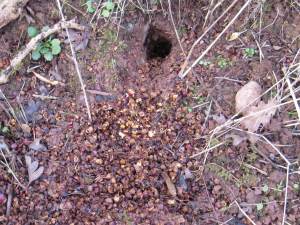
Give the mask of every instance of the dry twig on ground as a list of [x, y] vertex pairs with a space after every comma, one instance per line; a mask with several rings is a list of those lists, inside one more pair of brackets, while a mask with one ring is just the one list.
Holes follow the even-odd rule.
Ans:
[[[72, 52], [72, 57], [75, 67], [78, 77], [79, 81], [81, 85], [81, 88], [83, 92], [85, 102], [87, 109], [87, 113], [90, 121], [92, 121], [91, 112], [90, 108], [86, 91], [84, 82], [83, 81], [81, 73], [74, 48], [70, 37], [69, 28], [73, 28], [72, 27], [68, 27], [66, 26], [62, 28], [66, 30], [67, 36], [70, 44], [71, 54]], [[61, 0], [56, 0], [62, 20], [61, 24], [62, 23], [67, 23], [67, 21], [65, 21], [65, 18], [63, 13], [62, 8], [60, 1]]]

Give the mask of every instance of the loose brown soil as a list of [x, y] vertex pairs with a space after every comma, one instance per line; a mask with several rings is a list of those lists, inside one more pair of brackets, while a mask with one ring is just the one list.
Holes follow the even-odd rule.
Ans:
[[[0, 127], [9, 127], [9, 133], [0, 131], [13, 155], [7, 157], [22, 184], [27, 184], [28, 178], [24, 156], [29, 155], [45, 168], [43, 175], [25, 190], [17, 185], [7, 168], [0, 166], [0, 224], [210, 224], [226, 224], [237, 225], [250, 224], [234, 202], [238, 203], [256, 224], [274, 225], [282, 222], [285, 192], [286, 172], [280, 165], [286, 165], [276, 150], [261, 140], [253, 144], [246, 139], [236, 147], [227, 135], [245, 136], [244, 130], [233, 130], [212, 139], [210, 147], [225, 143], [209, 152], [205, 165], [203, 164], [205, 153], [195, 158], [194, 155], [206, 149], [212, 131], [235, 114], [235, 94], [247, 81], [256, 80], [265, 91], [283, 77], [282, 69], [291, 63], [299, 47], [299, 7], [283, 1], [267, 1], [262, 7], [262, 29], [259, 41], [264, 57], [260, 62], [257, 44], [251, 32], [255, 32], [258, 41], [260, 10], [256, 11], [259, 1], [253, 1], [244, 13], [205, 57], [205, 61], [198, 65], [183, 79], [178, 79], [178, 73], [193, 42], [201, 35], [209, 1], [181, 1], [180, 9], [177, 0], [172, 3], [173, 15], [185, 54], [180, 48], [167, 10], [169, 5], [154, 4], [152, 13], [148, 16], [130, 4], [126, 9], [119, 28], [111, 21], [100, 19], [83, 33], [72, 32], [75, 46], [82, 49], [76, 52], [87, 91], [93, 120], [89, 122], [83, 97], [67, 41], [63, 46], [61, 54], [50, 63], [42, 60], [35, 62], [28, 57], [8, 83], [0, 87], [15, 111], [21, 123], [28, 123], [32, 131], [22, 130], [16, 120], [5, 113], [6, 103], [0, 94]], [[266, 137], [292, 162], [289, 180], [286, 219], [291, 224], [300, 224], [300, 194], [299, 163], [300, 156], [299, 125], [287, 126], [289, 120], [297, 120], [294, 104], [287, 104], [279, 109], [269, 125], [257, 132]], [[29, 40], [26, 31], [29, 24], [25, 16], [0, 30], [0, 69], [4, 69], [13, 57]], [[40, 28], [53, 25], [60, 20], [55, 1], [28, 1], [33, 13], [34, 25]], [[198, 57], [222, 30], [242, 6], [240, 1], [225, 18], [221, 20], [194, 50], [192, 61]], [[82, 1], [75, 0], [64, 5], [64, 14], [70, 19], [75, 17], [78, 23], [88, 25], [92, 15], [87, 13]], [[64, 82], [64, 86], [52, 86], [39, 80], [26, 69], [38, 66], [35, 71], [48, 78]], [[207, 27], [219, 16], [231, 1], [225, 1], [207, 20]], [[36, 151], [28, 148], [35, 138], [40, 138], [47, 151]], [[9, 184], [13, 187], [10, 215], [6, 217]], [[255, 48], [258, 52], [252, 57], [244, 57], [244, 48]], [[228, 40], [232, 32], [246, 31], [235, 41]], [[55, 100], [37, 98], [33, 95], [56, 96]], [[62, 40], [67, 37], [64, 32], [56, 36]], [[26, 115], [25, 121], [20, 115], [22, 107]], [[146, 27], [150, 16], [152, 25]], [[269, 92], [264, 98], [271, 97]], [[88, 46], [83, 45], [88, 39]]]

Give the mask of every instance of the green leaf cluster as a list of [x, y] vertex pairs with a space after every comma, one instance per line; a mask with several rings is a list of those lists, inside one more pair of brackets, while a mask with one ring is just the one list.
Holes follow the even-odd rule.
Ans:
[[106, 18], [110, 16], [113, 11], [115, 7], [115, 3], [114, 3], [110, 0], [106, 2], [105, 3], [103, 8], [102, 9], [101, 14], [103, 17], [107, 17]]
[[[104, 2], [102, 7], [101, 8], [100, 15], [106, 18], [110, 17], [110, 16], [113, 11], [115, 7], [115, 3], [110, 0], [106, 0], [108, 1]], [[86, 0], [85, 6], [86, 4], [86, 10], [87, 12], [92, 14], [96, 12], [95, 1], [96, 0]]]
[[87, 12], [92, 14], [93, 13], [96, 11], [96, 7], [95, 9], [93, 2], [94, 4], [94, 0], [87, 0], [86, 3], [87, 8]]
[[[43, 56], [46, 61], [52, 61], [52, 60], [55, 55], [59, 55], [61, 51], [61, 47], [60, 44], [61, 44], [60, 40], [56, 38], [52, 39], [52, 37], [51, 36], [48, 40], [42, 41], [38, 44], [36, 48], [32, 51], [31, 58], [34, 60], [38, 60]], [[27, 30], [28, 36], [31, 38], [35, 37], [39, 32], [38, 29], [32, 26], [29, 26]], [[44, 27], [42, 30], [50, 29], [48, 27]]]
[[245, 48], [244, 51], [244, 56], [248, 58], [252, 58], [256, 53], [256, 50], [253, 48]]

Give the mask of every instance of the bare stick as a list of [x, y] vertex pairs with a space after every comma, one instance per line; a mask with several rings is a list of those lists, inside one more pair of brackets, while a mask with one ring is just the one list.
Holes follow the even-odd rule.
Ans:
[[177, 39], [181, 49], [184, 55], [186, 56], [186, 54], [182, 46], [178, 32], [176, 28], [176, 27], [172, 14], [171, 4], [170, 0], [168, 0], [169, 10], [169, 12], [172, 23]]
[[45, 95], [40, 95], [34, 94], [31, 96], [38, 98], [40, 98], [42, 100], [57, 100], [58, 98], [58, 97], [46, 95], [44, 96]]
[[37, 73], [33, 71], [31, 72], [40, 80], [46, 83], [50, 84], [54, 86], [58, 85], [65, 86], [64, 83], [63, 83], [59, 81], [54, 80], [50, 80]]
[[[247, 2], [243, 5], [239, 11], [234, 17], [223, 30], [215, 39], [205, 50], [193, 63], [184, 73], [184, 68], [180, 71], [179, 76], [181, 79], [185, 77], [191, 70], [192, 68], [196, 66], [199, 62], [210, 50], [223, 35], [228, 29], [235, 21], [245, 9], [250, 3], [253, 0], [247, 0]], [[185, 66], [183, 67], [186, 67], [186, 65], [184, 64]]]
[[50, 35], [59, 31], [63, 29], [70, 28], [80, 30], [84, 30], [84, 27], [78, 24], [73, 21], [61, 21], [48, 30], [37, 35], [36, 37], [32, 38], [30, 42], [26, 45], [24, 49], [19, 52], [13, 59], [8, 67], [0, 73], [0, 84], [3, 84], [7, 82], [11, 74], [12, 74], [17, 70], [21, 63], [28, 54], [33, 50], [34, 50], [39, 42]]
[[97, 90], [87, 90], [87, 92], [90, 92], [88, 93], [98, 95], [107, 96], [113, 96], [113, 94], [111, 93], [101, 91]]
[[11, 207], [12, 203], [12, 192], [13, 194], [12, 184], [8, 184], [7, 192], [8, 192], [7, 206], [6, 211], [6, 216], [10, 216]]
[[[79, 67], [73, 45], [71, 41], [70, 40], [70, 36], [69, 32], [68, 27], [64, 27], [64, 28], [66, 31], [67, 35], [70, 45], [73, 60], [76, 70], [83, 93], [85, 102], [87, 109], [88, 116], [90, 121], [92, 121], [91, 113], [89, 104], [88, 99], [83, 81]], [[61, 5], [60, 0], [56, 0], [61, 16], [62, 20], [62, 22], [65, 22], [65, 19], [63, 14]]]

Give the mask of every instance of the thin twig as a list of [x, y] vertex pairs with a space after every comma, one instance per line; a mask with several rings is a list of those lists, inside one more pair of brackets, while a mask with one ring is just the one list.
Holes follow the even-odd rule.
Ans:
[[44, 77], [38, 73], [34, 71], [31, 72], [40, 80], [46, 83], [50, 84], [54, 86], [58, 85], [65, 86], [65, 84], [59, 81], [53, 80], [48, 79]]
[[[66, 31], [69, 42], [74, 64], [76, 69], [80, 84], [81, 84], [81, 88], [83, 92], [85, 102], [87, 110], [87, 113], [90, 121], [92, 121], [92, 118], [89, 104], [88, 99], [86, 92], [84, 83], [82, 77], [77, 60], [73, 45], [71, 41], [69, 32], [68, 27], [64, 27]], [[64, 14], [63, 14], [61, 5], [60, 0], [56, 0], [60, 13], [61, 14], [62, 22], [66, 22], [65, 19]]]
[[169, 13], [172, 23], [176, 36], [177, 40], [182, 51], [185, 57], [186, 57], [186, 54], [182, 46], [178, 32], [174, 21], [172, 13], [171, 4], [170, 0], [168, 0], [169, 9]]
[[44, 95], [40, 95], [34, 94], [31, 96], [38, 98], [40, 98], [42, 100], [57, 100], [58, 98], [59, 97]]
[[12, 202], [13, 189], [12, 184], [8, 184], [7, 192], [8, 194], [7, 202], [6, 215], [7, 217], [11, 215], [10, 214]]

